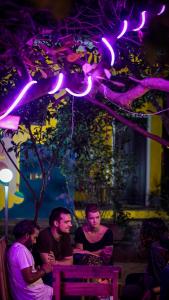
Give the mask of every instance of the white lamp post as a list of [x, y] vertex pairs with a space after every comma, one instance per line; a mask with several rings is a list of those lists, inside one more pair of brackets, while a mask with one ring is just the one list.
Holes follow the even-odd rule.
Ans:
[[0, 183], [4, 186], [5, 194], [5, 235], [7, 238], [8, 234], [8, 200], [9, 188], [9, 184], [11, 181], [13, 177], [13, 174], [11, 170], [7, 168], [3, 167], [0, 171]]

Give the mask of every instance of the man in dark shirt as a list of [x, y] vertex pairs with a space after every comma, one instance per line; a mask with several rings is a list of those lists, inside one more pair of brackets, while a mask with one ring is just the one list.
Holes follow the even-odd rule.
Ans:
[[[37, 244], [37, 249], [40, 254], [41, 261], [44, 263], [49, 263], [60, 265], [71, 265], [73, 262], [72, 249], [70, 235], [70, 230], [72, 226], [71, 220], [71, 216], [70, 211], [65, 208], [59, 207], [54, 209], [53, 209], [49, 218], [49, 223], [50, 227], [46, 228], [40, 232], [38, 237]], [[52, 276], [47, 274], [47, 278], [44, 280], [46, 284], [52, 285]]]

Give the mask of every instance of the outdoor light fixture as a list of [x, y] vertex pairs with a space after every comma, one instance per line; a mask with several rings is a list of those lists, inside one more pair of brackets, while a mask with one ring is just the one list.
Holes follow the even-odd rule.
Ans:
[[109, 42], [108, 42], [106, 38], [103, 37], [102, 40], [109, 50], [111, 54], [111, 66], [113, 66], [115, 59], [115, 54], [113, 49]]
[[0, 170], [0, 180], [5, 186], [5, 184], [9, 184], [9, 183], [12, 179], [13, 178], [13, 174], [11, 170], [7, 168], [3, 168], [5, 169]]
[[5, 164], [1, 162], [2, 166], [0, 169], [0, 183], [3, 187], [4, 185], [5, 197], [5, 235], [7, 238], [8, 234], [8, 204], [9, 188], [9, 184], [13, 178], [13, 174], [11, 170], [7, 168]]
[[92, 86], [92, 78], [90, 75], [88, 78], [88, 85], [86, 89], [83, 93], [75, 93], [73, 92], [68, 88], [65, 89], [67, 92], [73, 96], [78, 97], [83, 97], [87, 95], [89, 93], [90, 93]]

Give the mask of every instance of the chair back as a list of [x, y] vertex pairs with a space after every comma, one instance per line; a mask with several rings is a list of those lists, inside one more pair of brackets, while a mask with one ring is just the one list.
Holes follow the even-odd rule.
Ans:
[[0, 299], [5, 300], [10, 300], [11, 298], [9, 292], [8, 282], [7, 277], [6, 258], [6, 252], [7, 244], [5, 236], [0, 239]]
[[54, 294], [55, 300], [61, 300], [63, 296], [100, 296], [104, 297], [113, 296], [113, 300], [118, 300], [118, 283], [119, 275], [121, 271], [120, 267], [106, 266], [91, 266], [85, 265], [59, 266], [55, 265], [53, 271], [53, 284]]

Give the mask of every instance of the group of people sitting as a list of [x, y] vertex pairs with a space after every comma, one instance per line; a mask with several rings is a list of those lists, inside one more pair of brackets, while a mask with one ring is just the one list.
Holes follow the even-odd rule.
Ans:
[[86, 223], [75, 232], [75, 236], [74, 247], [72, 247], [72, 242], [70, 236], [70, 231], [72, 226], [71, 213], [65, 208], [60, 207], [53, 209], [49, 218], [49, 227], [46, 228], [40, 231], [39, 227], [34, 221], [26, 220], [21, 221], [15, 225], [13, 232], [15, 238], [15, 242], [10, 247], [7, 254], [7, 260], [9, 279], [13, 300], [47, 300], [52, 299], [53, 295], [52, 282], [52, 267], [54, 264], [61, 265], [70, 265], [74, 263], [81, 264], [109, 264], [112, 258], [113, 246], [113, 233], [109, 228], [101, 224], [101, 214], [96, 204], [87, 205], [86, 212]]
[[[72, 225], [71, 214], [66, 208], [60, 207], [53, 209], [49, 218], [49, 226], [41, 231], [38, 225], [33, 221], [27, 220], [23, 220], [16, 224], [13, 231], [15, 241], [9, 248], [7, 254], [7, 261], [9, 280], [13, 300], [49, 300], [53, 298], [52, 277], [52, 265], [90, 264], [97, 265], [107, 265], [112, 264], [113, 250], [113, 235], [112, 230], [101, 224], [101, 217], [99, 209], [96, 204], [89, 204], [86, 208], [86, 221], [84, 225], [76, 230], [75, 234], [74, 243], [72, 243], [70, 233]], [[142, 244], [148, 251], [148, 263], [145, 273], [130, 274], [126, 279], [126, 284], [122, 290], [121, 296], [121, 300], [153, 300], [156, 294], [160, 292], [160, 300], [169, 300], [169, 269], [168, 265], [169, 243], [168, 229], [163, 221], [159, 218], [152, 218], [143, 222], [140, 235]]]

